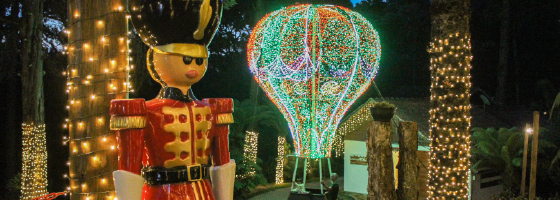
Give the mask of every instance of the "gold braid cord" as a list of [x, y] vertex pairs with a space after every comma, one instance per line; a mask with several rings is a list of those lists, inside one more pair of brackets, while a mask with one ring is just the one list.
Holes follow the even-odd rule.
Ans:
[[223, 114], [218, 114], [217, 119], [217, 124], [232, 124], [234, 121], [232, 113], [225, 113]]
[[204, 31], [206, 28], [211, 17], [212, 13], [212, 8], [210, 5], [210, 1], [208, 0], [204, 0], [202, 4], [201, 3], [199, 22], [198, 29], [195, 31], [193, 35], [195, 40], [201, 40], [204, 36]]
[[144, 116], [112, 116], [110, 120], [110, 129], [113, 130], [130, 129], [145, 128], [146, 126], [146, 117]]

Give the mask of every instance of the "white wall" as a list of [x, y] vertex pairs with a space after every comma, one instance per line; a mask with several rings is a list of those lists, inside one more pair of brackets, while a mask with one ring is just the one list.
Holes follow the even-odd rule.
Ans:
[[368, 174], [367, 169], [367, 165], [350, 164], [350, 156], [355, 155], [366, 156], [367, 152], [366, 142], [362, 141], [345, 140], [344, 160], [344, 190], [346, 191], [358, 193], [367, 194]]
[[[367, 194], [368, 174], [367, 165], [350, 164], [350, 156], [356, 155], [359, 156], [367, 156], [367, 149], [365, 141], [345, 140], [344, 161], [344, 190], [346, 191]], [[395, 188], [397, 187], [398, 171], [396, 168], [398, 161], [398, 144], [392, 144], [393, 162], [394, 172]], [[418, 151], [427, 151], [428, 149], [424, 147], [419, 146]]]

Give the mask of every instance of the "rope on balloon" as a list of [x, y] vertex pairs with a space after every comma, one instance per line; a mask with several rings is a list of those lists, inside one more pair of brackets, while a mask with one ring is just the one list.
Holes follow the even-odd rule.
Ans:
[[376, 90], [380, 97], [381, 97], [382, 101], [386, 101], [385, 100], [380, 91], [378, 87], [375, 82], [375, 80], [373, 80], [371, 81]]
[[63, 192], [53, 193], [46, 195], [34, 198], [31, 200], [51, 200], [57, 198], [59, 196], [65, 195], [69, 192], [67, 191]]

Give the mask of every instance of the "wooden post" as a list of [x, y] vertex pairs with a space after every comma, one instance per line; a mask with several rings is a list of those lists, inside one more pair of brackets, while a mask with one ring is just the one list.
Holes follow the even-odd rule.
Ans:
[[526, 124], [524, 140], [524, 148], [523, 157], [522, 170], [521, 189], [521, 193], [520, 193], [522, 197], [525, 196], [526, 186], [526, 179], [527, 161], [527, 157], [528, 143], [530, 132], [530, 124]]
[[533, 125], [533, 129], [532, 131], [533, 135], [532, 144], [531, 165], [530, 181], [529, 194], [529, 200], [534, 200], [536, 195], [536, 179], [537, 167], [538, 145], [539, 123], [539, 112], [535, 110], [534, 114]]
[[418, 138], [417, 133], [418, 131], [416, 122], [400, 122], [398, 127], [399, 143], [399, 161], [397, 166], [398, 174], [398, 179], [397, 200], [403, 200], [418, 199], [419, 192], [418, 181], [418, 165], [419, 165], [417, 157], [418, 142]]
[[367, 200], [384, 199], [396, 199], [396, 194], [394, 184], [394, 175], [392, 155], [392, 131], [390, 122], [379, 122], [375, 121], [370, 124], [368, 131], [367, 146], [368, 167], [369, 177], [367, 190], [368, 192]]

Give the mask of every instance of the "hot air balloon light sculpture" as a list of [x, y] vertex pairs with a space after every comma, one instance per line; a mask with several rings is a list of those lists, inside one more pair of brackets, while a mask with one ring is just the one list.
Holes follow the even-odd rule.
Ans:
[[330, 157], [334, 135], [339, 122], [349, 107], [369, 86], [378, 70], [381, 53], [381, 48], [378, 34], [367, 20], [359, 14], [341, 6], [301, 4], [284, 8], [271, 13], [261, 19], [251, 33], [248, 45], [248, 61], [250, 69], [256, 80], [279, 109], [287, 120], [293, 139], [295, 147], [295, 155], [299, 157], [317, 159]]

